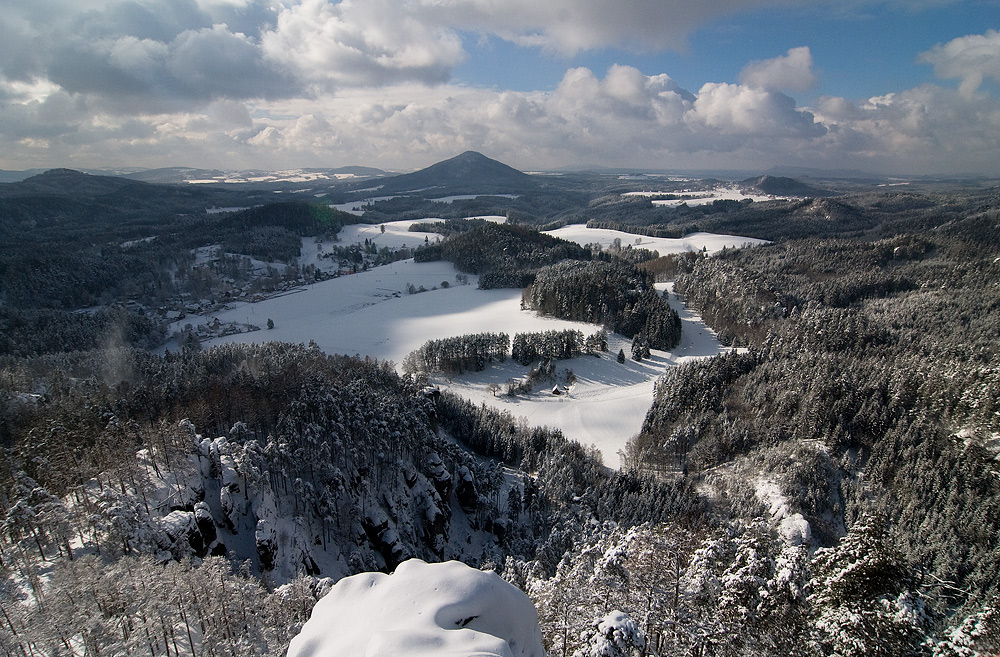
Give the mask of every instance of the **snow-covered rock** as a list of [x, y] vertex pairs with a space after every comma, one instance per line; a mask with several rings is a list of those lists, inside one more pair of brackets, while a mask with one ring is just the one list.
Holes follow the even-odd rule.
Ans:
[[215, 539], [214, 524], [211, 528], [211, 540], [206, 537], [201, 528], [203, 523], [197, 512], [176, 510], [159, 519], [159, 525], [170, 543], [164, 545], [176, 559], [191, 553], [203, 558], [208, 552], [209, 546]]
[[812, 533], [810, 524], [801, 513], [794, 513], [792, 515], [782, 518], [778, 525], [778, 531], [788, 546], [810, 545], [812, 541]]
[[792, 513], [788, 506], [788, 502], [777, 484], [769, 480], [761, 478], [756, 481], [756, 488], [758, 497], [770, 506], [772, 525], [776, 526], [786, 545], [791, 546], [810, 545], [812, 541], [812, 531], [810, 523], [801, 513]]
[[365, 573], [342, 579], [315, 607], [310, 619], [289, 646], [287, 657], [333, 657], [351, 655], [371, 657], [425, 657], [436, 656], [465, 657], [545, 657], [536, 610], [525, 594], [493, 573], [480, 571], [455, 561], [432, 564], [414, 559], [402, 563], [392, 575]]

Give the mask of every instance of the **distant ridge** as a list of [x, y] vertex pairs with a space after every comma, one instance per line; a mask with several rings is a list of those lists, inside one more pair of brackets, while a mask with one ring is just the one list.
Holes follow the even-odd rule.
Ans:
[[74, 195], [91, 198], [120, 191], [124, 188], [145, 184], [113, 176], [92, 175], [68, 168], [57, 168], [29, 177], [17, 182], [5, 184], [0, 190], [0, 196], [49, 195]]
[[745, 187], [750, 187], [769, 195], [778, 196], [817, 197], [824, 197], [836, 195], [832, 191], [815, 187], [791, 178], [771, 175], [765, 175], [761, 177], [745, 179], [739, 183]]
[[484, 194], [519, 193], [537, 188], [537, 181], [531, 176], [475, 151], [467, 151], [457, 156], [411, 173], [381, 179], [379, 193], [384, 194], [418, 193], [423, 196], [454, 194]]
[[27, 213], [55, 212], [63, 217], [73, 216], [86, 222], [100, 214], [165, 212], [168, 208], [176, 212], [202, 212], [209, 206], [225, 207], [231, 205], [255, 205], [259, 197], [247, 192], [212, 189], [197, 185], [176, 185], [148, 183], [112, 175], [96, 175], [65, 168], [49, 170], [17, 182], [0, 184], [0, 198], [7, 200], [7, 210], [13, 213], [16, 206]]
[[266, 170], [234, 170], [204, 169], [185, 167], [170, 167], [151, 169], [129, 173], [122, 176], [130, 179], [157, 183], [176, 184], [213, 181], [220, 184], [235, 182], [242, 184], [275, 184], [285, 182], [298, 182], [303, 180], [338, 183], [342, 178], [376, 178], [386, 176], [386, 172], [377, 168], [358, 166], [346, 166], [337, 168], [300, 168], [274, 171]]
[[855, 169], [823, 169], [808, 167], [784, 166], [775, 166], [768, 171], [767, 175], [801, 178], [810, 178], [822, 180], [848, 180], [862, 182], [880, 182], [886, 177]]

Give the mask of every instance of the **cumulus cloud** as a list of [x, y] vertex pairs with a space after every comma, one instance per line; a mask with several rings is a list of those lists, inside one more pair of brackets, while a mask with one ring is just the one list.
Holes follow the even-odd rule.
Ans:
[[793, 48], [781, 57], [747, 64], [738, 82], [710, 80], [692, 92], [665, 74], [647, 75], [633, 67], [616, 65], [603, 72], [570, 67], [554, 90], [531, 92], [471, 88], [450, 83], [450, 74], [462, 60], [469, 32], [499, 36], [514, 43], [566, 53], [611, 46], [651, 49], [681, 48], [688, 32], [717, 16], [802, 0], [621, 0], [341, 0], [74, 0], [36, 0], [15, 4], [0, 15], [0, 167], [188, 164], [200, 166], [280, 167], [368, 164], [394, 168], [422, 166], [472, 148], [522, 167], [552, 167], [578, 163], [644, 167], [759, 168], [778, 163], [904, 171], [995, 171], [1000, 143], [1000, 101], [979, 89], [985, 79], [1000, 80], [1000, 34], [992, 30], [939, 45], [920, 56], [941, 78], [959, 78], [961, 92], [930, 84], [858, 103], [842, 98], [821, 98], [814, 107], [801, 107], [787, 94], [812, 88], [815, 79], [809, 47]]
[[181, 32], [168, 43], [130, 36], [89, 42], [74, 40], [54, 49], [46, 71], [46, 78], [68, 92], [91, 96], [103, 107], [123, 112], [173, 110], [205, 104], [220, 98], [240, 99], [274, 97], [294, 92], [297, 87], [288, 74], [261, 58], [257, 47], [246, 35], [230, 32], [224, 25]]
[[750, 62], [740, 73], [740, 82], [751, 87], [781, 91], [808, 91], [815, 83], [815, 77], [812, 70], [813, 60], [808, 46], [789, 49], [786, 55], [767, 60]]
[[643, 51], [682, 47], [689, 31], [720, 15], [803, 0], [624, 0], [614, 3], [598, 0], [293, 0], [277, 3], [260, 0], [35, 0], [9, 7], [0, 17], [0, 80], [52, 80], [69, 92], [102, 96], [107, 106], [120, 101], [123, 111], [134, 112], [147, 96], [146, 110], [175, 109], [168, 100], [207, 103], [214, 99], [298, 97], [339, 88], [420, 82], [426, 84], [444, 84], [465, 55], [461, 34], [469, 31], [500, 36], [515, 43], [568, 54], [615, 45]]
[[[259, 30], [268, 28], [267, 14], [255, 0], [224, 3], [202, 1], [206, 9], [193, 0], [145, 0], [141, 2], [84, 2], [68, 7], [55, 0], [38, 0], [32, 3], [21, 3], [0, 17], [0, 83], [46, 80], [69, 94], [80, 94], [82, 103], [119, 113], [174, 111], [203, 106], [218, 98], [266, 98], [299, 93], [298, 83], [291, 74], [264, 58], [259, 45]], [[213, 22], [213, 16], [224, 18], [244, 17], [245, 22], [256, 24], [257, 36], [233, 30], [227, 22]]]
[[699, 92], [692, 111], [686, 120], [722, 135], [750, 136], [756, 138], [795, 136], [806, 138], [822, 136], [826, 129], [815, 121], [812, 113], [797, 109], [794, 100], [782, 94], [739, 85], [720, 83], [710, 83], [703, 86]]
[[1000, 148], [1000, 101], [985, 95], [966, 96], [940, 86], [927, 84], [908, 90], [871, 98], [861, 103], [853, 103], [842, 98], [824, 98], [815, 112], [818, 120], [829, 127], [828, 142], [823, 144], [823, 151], [843, 162], [864, 163], [876, 170], [940, 173], [944, 172], [965, 173], [973, 172], [992, 173], [996, 167], [996, 154]]
[[966, 97], [978, 90], [985, 78], [1000, 82], [1000, 32], [992, 29], [983, 34], [963, 36], [943, 44], [939, 44], [930, 50], [921, 54], [917, 60], [933, 65], [935, 74], [940, 78], [960, 80], [960, 90]]
[[289, 120], [269, 120], [253, 141], [273, 152], [322, 157], [324, 153], [352, 152], [356, 160], [388, 167], [420, 166], [467, 149], [479, 150], [522, 166], [560, 166], [573, 163], [602, 163], [623, 166], [675, 166], [679, 160], [717, 166], [731, 166], [737, 153], [741, 159], [760, 149], [782, 150], [792, 142], [807, 143], [825, 134], [809, 113], [797, 110], [789, 97], [736, 85], [707, 86], [694, 95], [665, 75], [646, 76], [633, 67], [614, 66], [601, 76], [586, 68], [570, 68], [557, 88], [550, 93], [500, 91], [444, 86], [422, 91], [418, 102], [402, 87], [360, 92], [296, 105], [296, 109], [276, 107], [275, 116], [286, 114], [301, 117]]
[[381, 85], [411, 80], [440, 84], [449, 79], [451, 70], [465, 57], [461, 39], [450, 29], [429, 24], [421, 14], [410, 10], [409, 5], [389, 0], [344, 0], [337, 5], [323, 0], [304, 0], [299, 4], [281, 9], [275, 29], [262, 36], [262, 50], [268, 58], [296, 71], [306, 82], [353, 86]]

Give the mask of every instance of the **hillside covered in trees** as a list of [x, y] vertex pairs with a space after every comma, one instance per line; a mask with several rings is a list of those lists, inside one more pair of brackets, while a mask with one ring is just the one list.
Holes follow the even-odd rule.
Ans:
[[[630, 445], [629, 461], [642, 470], [691, 475], [737, 499], [769, 489], [787, 514], [800, 513], [810, 524], [813, 541], [834, 552], [817, 552], [812, 568], [822, 575], [836, 566], [832, 556], [857, 540], [855, 559], [868, 558], [867, 549], [891, 557], [894, 571], [866, 574], [848, 587], [811, 597], [877, 619], [879, 601], [917, 595], [928, 623], [995, 608], [1000, 592], [1000, 551], [994, 539], [1000, 529], [1000, 492], [996, 440], [1000, 427], [996, 410], [1000, 311], [996, 301], [997, 257], [1000, 241], [994, 209], [920, 233], [902, 234], [883, 240], [802, 240], [740, 250], [700, 260], [675, 285], [722, 336], [746, 351], [672, 369], [658, 384], [656, 398], [640, 435]], [[873, 628], [838, 617], [836, 631], [871, 648], [885, 641]], [[751, 505], [732, 504], [732, 513], [750, 520], [758, 514]], [[981, 650], [995, 649], [998, 627], [992, 624]], [[849, 639], [832, 635], [831, 647]], [[901, 652], [920, 652], [912, 642]]]
[[[316, 278], [314, 273], [297, 266], [303, 236], [335, 238], [341, 227], [359, 218], [327, 206], [298, 201], [277, 203], [262, 193], [156, 185], [106, 176], [91, 176], [69, 170], [54, 170], [15, 184], [0, 185], [0, 296], [0, 354], [22, 356], [93, 349], [111, 344], [151, 348], [162, 344], [166, 336], [164, 316], [168, 311], [183, 312], [187, 305], [224, 301], [240, 287], [255, 293], [274, 290], [282, 283]], [[220, 257], [198, 259], [196, 250], [209, 248]], [[263, 263], [273, 263], [268, 272], [257, 273]], [[230, 211], [206, 212], [220, 204]]]
[[[80, 638], [103, 654], [171, 653], [176, 642], [225, 654], [271, 654], [287, 642], [305, 612], [334, 577], [372, 570], [390, 570], [406, 558], [459, 559], [475, 565], [503, 564], [511, 554], [535, 559], [543, 572], [554, 572], [572, 534], [555, 530], [579, 515], [627, 522], [697, 512], [702, 503], [684, 482], [667, 483], [607, 472], [589, 452], [555, 432], [525, 427], [511, 418], [453, 397], [426, 394], [383, 364], [323, 354], [314, 349], [273, 344], [260, 347], [225, 347], [160, 357], [137, 351], [101, 351], [4, 362], [2, 424], [8, 453], [3, 468], [5, 609], [10, 621], [0, 632], [0, 640], [7, 651], [37, 653]], [[162, 605], [141, 593], [162, 579], [148, 574], [154, 562], [170, 564], [170, 595]], [[95, 568], [117, 573], [115, 587], [91, 587]], [[251, 620], [214, 615], [225, 606], [254, 616]], [[497, 461], [520, 470], [512, 480]], [[209, 577], [224, 584], [209, 597]]]

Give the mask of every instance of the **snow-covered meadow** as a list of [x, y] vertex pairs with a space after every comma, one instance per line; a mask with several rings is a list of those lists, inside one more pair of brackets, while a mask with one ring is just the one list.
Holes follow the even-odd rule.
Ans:
[[681, 198], [661, 199], [654, 199], [652, 203], [659, 206], [670, 207], [677, 207], [683, 204], [690, 206], [697, 206], [710, 204], [717, 200], [732, 200], [736, 201], [749, 200], [756, 202], [775, 200], [786, 200], [790, 197], [772, 195], [760, 193], [754, 193], [733, 185], [721, 185], [708, 190], [673, 192], [643, 191], [639, 192], [626, 192], [621, 196], [643, 196], [647, 197], [668, 196], [676, 196]]
[[[272, 319], [275, 328], [219, 337], [205, 344], [278, 342], [314, 343], [325, 352], [372, 357], [401, 364], [405, 356], [429, 340], [483, 332], [515, 333], [575, 329], [589, 335], [601, 328], [595, 325], [556, 319], [520, 309], [520, 290], [478, 290], [476, 276], [468, 276], [468, 284], [461, 284], [452, 265], [446, 262], [420, 263], [406, 260], [303, 287], [254, 303], [241, 301], [203, 318], [185, 318], [175, 328], [191, 321], [265, 325]], [[559, 362], [555, 381], [526, 395], [508, 396], [501, 393], [506, 380], [524, 376], [527, 369], [511, 361], [491, 366], [482, 372], [436, 381], [443, 388], [525, 418], [531, 424], [558, 428], [568, 437], [600, 449], [607, 466], [619, 466], [618, 451], [638, 432], [652, 400], [654, 382], [668, 368], [689, 359], [712, 356], [723, 350], [712, 331], [671, 294], [670, 302], [682, 316], [682, 341], [672, 352], [653, 351], [651, 357], [640, 363], [628, 359], [621, 365], [615, 358], [620, 348], [629, 355], [631, 342], [619, 335], [609, 335], [609, 351], [597, 357], [585, 356]], [[340, 245], [372, 239], [382, 246], [423, 243], [425, 234], [407, 231], [411, 222], [389, 222], [384, 233], [379, 226], [359, 225], [346, 227], [340, 236]], [[663, 253], [705, 249], [710, 252], [760, 241], [747, 238], [697, 233], [680, 240], [642, 238], [640, 245]], [[581, 243], [612, 242], [616, 237], [634, 244], [636, 235], [569, 225], [552, 234]], [[576, 380], [558, 396], [552, 393], [553, 385], [565, 385], [570, 369]], [[409, 295], [408, 288], [427, 291]]]
[[[583, 356], [558, 362], [556, 380], [562, 389], [559, 395], [552, 394], [552, 386], [538, 389], [531, 395], [508, 396], [491, 391], [492, 384], [502, 385], [507, 379], [524, 376], [525, 368], [512, 361], [493, 366], [482, 372], [438, 381], [440, 386], [478, 403], [483, 403], [525, 418], [529, 424], [560, 429], [565, 435], [587, 446], [595, 446], [601, 453], [606, 465], [617, 468], [621, 465], [619, 451], [640, 430], [646, 413], [652, 403], [655, 382], [666, 368], [676, 366], [688, 360], [716, 355], [724, 349], [714, 334], [698, 316], [671, 294], [668, 300], [681, 317], [683, 327], [681, 343], [670, 352], [652, 350], [650, 358], [638, 363], [628, 358], [621, 365], [616, 359], [619, 349], [630, 355], [631, 341], [617, 334], [609, 335], [608, 351], [600, 356]], [[568, 322], [588, 334], [597, 329], [594, 325]], [[571, 370], [576, 381], [565, 389], [564, 384]], [[671, 284], [662, 284], [659, 288], [670, 293]], [[525, 316], [535, 316], [535, 314], [517, 310]]]
[[584, 245], [598, 243], [606, 250], [619, 239], [622, 246], [631, 246], [659, 252], [660, 256], [691, 251], [703, 251], [711, 254], [723, 249], [763, 244], [767, 241], [755, 238], [701, 232], [693, 233], [681, 238], [661, 238], [636, 235], [615, 230], [589, 228], [582, 224], [574, 224], [547, 232], [556, 237]]

